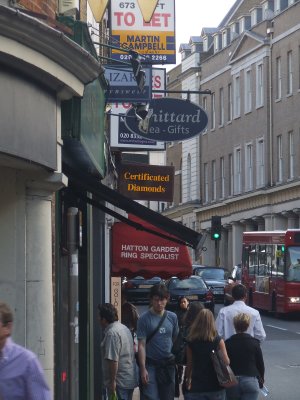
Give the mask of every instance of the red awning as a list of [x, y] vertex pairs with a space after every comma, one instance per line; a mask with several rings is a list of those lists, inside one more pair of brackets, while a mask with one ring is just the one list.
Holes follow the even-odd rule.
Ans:
[[[163, 279], [167, 279], [173, 276], [184, 277], [188, 276], [192, 274], [192, 263], [187, 246], [179, 244], [150, 233], [136, 229], [122, 222], [116, 222], [112, 228], [112, 276], [124, 276], [131, 278], [139, 275], [148, 278], [155, 276], [159, 276]], [[144, 226], [161, 233], [166, 233], [160, 230], [156, 227], [143, 221]], [[130, 215], [130, 219], [139, 222], [139, 219]]]

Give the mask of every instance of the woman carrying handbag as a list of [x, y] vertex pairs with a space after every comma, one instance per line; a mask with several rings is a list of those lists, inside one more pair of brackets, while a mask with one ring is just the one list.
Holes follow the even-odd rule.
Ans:
[[190, 329], [187, 339], [187, 360], [186, 377], [187, 391], [184, 396], [185, 400], [225, 400], [225, 389], [219, 384], [211, 357], [211, 354], [214, 349], [218, 348], [223, 359], [226, 365], [229, 365], [229, 359], [226, 350], [224, 341], [218, 335], [215, 325], [214, 317], [211, 311], [207, 309], [203, 309], [198, 314]]

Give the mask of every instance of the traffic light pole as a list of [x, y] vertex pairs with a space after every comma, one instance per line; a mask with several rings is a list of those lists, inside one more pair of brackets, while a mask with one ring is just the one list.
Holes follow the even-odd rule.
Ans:
[[213, 241], [215, 242], [215, 265], [218, 266], [219, 266], [220, 262], [219, 255], [219, 241], [217, 240]]

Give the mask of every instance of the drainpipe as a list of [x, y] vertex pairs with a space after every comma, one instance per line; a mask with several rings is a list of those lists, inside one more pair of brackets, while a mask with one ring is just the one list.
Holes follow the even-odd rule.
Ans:
[[269, 115], [269, 148], [270, 154], [269, 158], [270, 162], [269, 169], [270, 167], [270, 184], [271, 188], [274, 184], [273, 163], [273, 94], [272, 73], [273, 75], [272, 68], [272, 61], [273, 31], [274, 33], [273, 26], [273, 22], [272, 22], [270, 27], [267, 28], [267, 35], [269, 38], [270, 43], [269, 46], [270, 51], [269, 52], [269, 104], [270, 108]]
[[78, 287], [78, 228], [78, 209], [74, 207], [69, 207], [67, 214], [67, 245], [69, 256], [68, 254], [69, 277], [69, 328], [70, 364], [69, 366], [70, 370], [70, 377], [69, 381], [70, 387], [70, 399], [75, 400], [79, 400], [79, 381], [78, 377], [79, 365], [79, 310]]

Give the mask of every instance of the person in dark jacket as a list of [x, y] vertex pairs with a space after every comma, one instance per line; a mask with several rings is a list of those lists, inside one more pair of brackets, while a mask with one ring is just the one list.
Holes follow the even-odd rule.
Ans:
[[179, 329], [181, 329], [183, 327], [185, 315], [186, 315], [188, 310], [189, 304], [189, 300], [184, 296], [180, 296], [178, 300], [178, 306], [175, 312], [176, 312], [178, 320]]
[[225, 343], [228, 355], [230, 359], [230, 365], [238, 380], [238, 385], [227, 389], [226, 392], [227, 400], [257, 400], [259, 395], [259, 380], [262, 386], [264, 379], [264, 374], [265, 370], [264, 366], [264, 362], [259, 340], [254, 338], [249, 334], [245, 333], [249, 327], [251, 316], [244, 313], [240, 313], [234, 317], [233, 321], [236, 332], [237, 333], [226, 340]]

